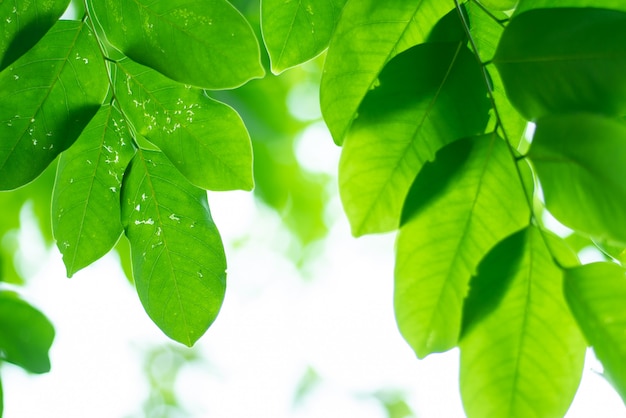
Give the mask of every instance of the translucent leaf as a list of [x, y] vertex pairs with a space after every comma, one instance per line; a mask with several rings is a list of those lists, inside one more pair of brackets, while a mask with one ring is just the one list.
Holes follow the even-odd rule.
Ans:
[[626, 161], [626, 128], [620, 121], [593, 114], [551, 115], [538, 120], [534, 138], [528, 155], [531, 159], [543, 188], [547, 208], [560, 222], [569, 227], [586, 233], [599, 239], [626, 243]]
[[96, 112], [105, 96], [108, 88], [106, 71], [95, 39], [83, 22], [69, 21], [59, 21], [35, 47], [0, 73], [0, 171], [0, 189], [4, 190], [16, 188], [29, 182], [39, 175], [57, 155], [71, 145]]
[[55, 238], [67, 269], [68, 277], [105, 255], [115, 244], [121, 235], [123, 230], [120, 220], [120, 192], [122, 179], [124, 172], [134, 153], [128, 128], [123, 116], [114, 106], [105, 105], [98, 112], [85, 129], [73, 146], [62, 154], [59, 162], [52, 203], [52, 222]]
[[124, 59], [116, 64], [118, 70], [115, 79], [115, 92], [124, 112], [138, 132], [160, 148], [180, 171], [194, 184], [200, 187], [213, 190], [252, 189], [253, 185], [252, 170], [252, 150], [249, 135], [239, 115], [229, 106], [211, 99], [201, 90], [190, 86], [177, 83], [146, 67], [140, 65], [128, 59]]
[[426, 165], [416, 179], [406, 203], [405, 223], [400, 230], [397, 240], [395, 279], [395, 313], [400, 331], [420, 358], [434, 352], [442, 352], [455, 346], [460, 333], [463, 304], [471, 275], [487, 252], [502, 239], [527, 225], [530, 214], [514, 162], [503, 140], [494, 135], [490, 135], [456, 141], [439, 151], [434, 162]]
[[532, 10], [521, 14], [512, 19], [502, 36], [494, 61], [502, 77], [509, 99], [527, 119], [533, 120], [549, 113], [562, 113], [578, 111], [600, 112], [620, 116], [626, 114], [626, 80], [624, 73], [626, 62], [626, 13], [610, 10], [585, 8]]
[[342, 201], [354, 235], [387, 231], [398, 227], [403, 203], [411, 184], [424, 163], [434, 158], [434, 153], [444, 145], [460, 138], [483, 133], [487, 122], [489, 105], [484, 80], [474, 57], [461, 41], [421, 44], [400, 54], [389, 63], [380, 75], [380, 85], [368, 93], [359, 110], [359, 114], [346, 139], [342, 152], [339, 169], [339, 184]]
[[414, 1], [398, 0], [353, 0], [347, 2], [330, 43], [321, 84], [320, 96], [322, 113], [336, 143], [341, 144], [352, 122], [356, 118], [359, 105], [369, 90], [375, 85], [379, 74], [386, 63], [396, 55], [409, 48], [425, 41], [430, 31], [440, 18], [452, 9], [452, 4], [438, 0], [418, 0]]
[[347, 0], [307, 0], [303, 1], [261, 0], [261, 24], [265, 43], [270, 56], [272, 72], [278, 74], [287, 69], [309, 60], [323, 51], [327, 46], [344, 4]]
[[20, 299], [12, 292], [2, 291], [0, 295], [0, 359], [17, 365], [32, 373], [44, 373], [50, 371], [50, 362], [48, 354], [54, 338], [54, 328], [47, 318], [39, 311], [24, 301]]
[[[460, 343], [461, 353], [460, 376], [461, 393], [466, 414], [470, 418], [491, 417], [562, 417], [568, 409], [580, 382], [584, 360], [586, 345], [568, 308], [562, 292], [563, 271], [553, 263], [552, 255], [538, 229], [531, 227], [501, 242], [481, 263], [474, 279], [468, 303], [476, 306], [490, 304], [490, 312], [466, 332]], [[512, 251], [518, 254], [514, 267], [507, 265]], [[495, 292], [500, 293], [498, 301], [493, 302]], [[556, 251], [568, 253], [561, 248]]]
[[576, 319], [587, 340], [593, 347], [595, 354], [604, 366], [604, 372], [622, 398], [626, 400], [626, 312], [623, 307], [626, 302], [626, 275], [625, 270], [616, 264], [605, 262], [599, 262], [567, 270], [565, 276], [565, 296]]
[[480, 3], [484, 6], [490, 9], [500, 11], [505, 11], [513, 9], [517, 5], [518, 0], [480, 0]]
[[122, 221], [131, 246], [133, 270], [137, 292], [146, 311], [150, 317], [167, 336], [190, 347], [209, 327], [218, 314], [225, 293], [226, 261], [220, 235], [211, 217], [205, 191], [190, 184], [160, 151], [139, 150], [131, 162], [124, 178], [122, 190]]
[[251, 79], [261, 77], [265, 74], [260, 61], [259, 45], [251, 28], [243, 16], [227, 0], [177, 0], [163, 1], [141, 0], [130, 2], [123, 0], [89, 0], [90, 15], [106, 34], [107, 40], [134, 61], [153, 68], [165, 75], [178, 81], [209, 89], [236, 88]]

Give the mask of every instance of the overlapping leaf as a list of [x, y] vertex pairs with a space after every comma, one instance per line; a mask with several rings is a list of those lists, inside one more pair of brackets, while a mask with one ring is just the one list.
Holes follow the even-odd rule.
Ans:
[[502, 77], [509, 99], [527, 119], [534, 120], [546, 114], [580, 111], [598, 112], [619, 116], [626, 114], [626, 78], [624, 74], [626, 63], [626, 13], [614, 10], [583, 8], [561, 8], [532, 10], [518, 15], [510, 22], [502, 36], [494, 61]]
[[354, 122], [343, 148], [339, 170], [340, 191], [343, 204], [355, 235], [392, 230], [398, 227], [403, 203], [412, 182], [424, 163], [433, 159], [435, 152], [446, 144], [460, 138], [483, 133], [487, 122], [489, 104], [484, 80], [474, 57], [462, 42], [435, 42], [415, 46], [394, 58], [380, 74], [380, 85], [368, 93], [359, 110], [359, 118]]
[[131, 246], [133, 270], [137, 292], [147, 313], [165, 334], [177, 341], [190, 346], [203, 334], [218, 314], [225, 292], [226, 261], [220, 235], [211, 217], [205, 191], [190, 184], [160, 151], [138, 150], [131, 162], [124, 178], [122, 190], [122, 221]]
[[626, 312], [624, 308], [626, 301], [626, 274], [624, 269], [614, 263], [595, 263], [567, 270], [565, 276], [565, 295], [575, 317], [587, 340], [593, 347], [596, 355], [604, 365], [604, 372], [620, 395], [622, 399], [626, 399]]
[[227, 0], [176, 0], [164, 1], [138, 0], [130, 2], [125, 0], [90, 0], [89, 5], [90, 15], [106, 34], [107, 40], [134, 61], [153, 68], [171, 78], [182, 82], [209, 89], [220, 89], [236, 87], [253, 78], [263, 77], [264, 71], [260, 62], [259, 46], [253, 31], [243, 16]]
[[346, 0], [307, 0], [303, 1], [262, 0], [261, 5], [261, 24], [265, 43], [271, 60], [272, 72], [278, 74], [287, 69], [309, 60], [323, 51], [327, 46]]
[[0, 171], [0, 189], [4, 190], [16, 188], [29, 182], [39, 175], [57, 155], [71, 145], [98, 109], [107, 91], [107, 81], [106, 74], [96, 41], [83, 22], [59, 21], [36, 46], [0, 73]]
[[369, 90], [375, 85], [379, 74], [386, 63], [396, 55], [415, 45], [424, 42], [433, 26], [452, 8], [452, 4], [438, 0], [418, 0], [409, 2], [404, 0], [352, 0], [347, 2], [330, 43], [321, 83], [320, 97], [322, 113], [336, 143], [342, 144], [349, 127], [357, 116], [359, 105]]
[[152, 69], [140, 65], [128, 59], [124, 59], [116, 64], [118, 69], [115, 84], [116, 95], [124, 111], [140, 134], [144, 136], [161, 149], [178, 169], [195, 185], [212, 190], [253, 189], [252, 171], [252, 152], [249, 135], [239, 115], [229, 106], [211, 99], [201, 90], [172, 81]]
[[593, 114], [572, 114], [548, 116], [538, 120], [535, 135], [528, 155], [534, 164], [543, 188], [547, 207], [554, 216], [565, 225], [603, 240], [626, 243], [626, 182], [626, 128], [620, 121]]
[[438, 153], [434, 162], [426, 165], [418, 176], [407, 200], [406, 221], [398, 234], [395, 276], [395, 308], [397, 321], [401, 332], [420, 358], [434, 352], [446, 351], [456, 345], [460, 332], [463, 303], [471, 276], [481, 260], [495, 244], [527, 224], [530, 214], [514, 163], [504, 142], [494, 134], [457, 141], [447, 146]]
[[[563, 271], [553, 263], [552, 252], [568, 253], [555, 242], [549, 250], [538, 228], [531, 227], [501, 242], [482, 262], [473, 281], [468, 305], [480, 308], [487, 304], [491, 310], [468, 329], [460, 343], [461, 353], [460, 385], [465, 411], [471, 418], [492, 417], [561, 417], [567, 411], [579, 384], [583, 367], [586, 344], [567, 306], [562, 292]], [[563, 254], [564, 258], [573, 259], [573, 254]], [[508, 264], [513, 257], [514, 266]]]
[[123, 231], [120, 219], [120, 194], [122, 178], [125, 170], [134, 153], [129, 132], [123, 115], [114, 106], [105, 105], [98, 112], [72, 147], [60, 156], [52, 203], [53, 229], [58, 248], [62, 254], [70, 278], [75, 272], [97, 260], [109, 251], [116, 243]]
[[557, 0], [559, 1], [551, 0], [520, 0], [516, 8], [515, 13], [518, 14], [532, 9], [549, 8], [568, 8], [572, 7], [587, 8], [602, 8], [626, 11], [626, 4], [621, 0]]
[[53, 326], [45, 316], [39, 311], [24, 301], [20, 299], [12, 292], [2, 291], [0, 295], [0, 359], [17, 365], [32, 373], [44, 373], [50, 371], [50, 361], [48, 355], [55, 334]]

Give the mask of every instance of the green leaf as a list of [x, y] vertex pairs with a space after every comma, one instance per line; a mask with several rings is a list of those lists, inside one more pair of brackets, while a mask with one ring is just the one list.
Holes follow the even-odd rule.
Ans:
[[34, 46], [55, 23], [67, 8], [70, 2], [69, 0], [42, 0], [26, 1], [8, 0], [0, 2], [0, 15], [3, 20], [0, 32], [0, 70], [5, 68]]
[[59, 161], [52, 202], [52, 224], [55, 238], [67, 269], [68, 277], [105, 255], [115, 244], [124, 230], [120, 221], [120, 195], [121, 183], [124, 172], [134, 153], [128, 128], [123, 116], [118, 109], [110, 105], [105, 105], [98, 112], [85, 129], [74, 145], [62, 154]]
[[602, 9], [563, 8], [532, 10], [518, 15], [512, 20], [503, 33], [494, 61], [502, 77], [509, 99], [527, 119], [534, 120], [548, 113], [562, 113], [578, 111], [598, 112], [619, 116], [626, 114], [626, 78], [624, 74], [626, 61], [626, 13]]
[[[562, 292], [563, 271], [553, 263], [552, 255], [538, 229], [530, 227], [503, 242], [490, 253], [479, 266], [478, 275], [473, 282], [483, 282], [473, 290], [471, 303], [476, 306], [494, 299], [493, 292], [499, 292], [498, 287], [506, 286], [505, 292], [489, 313], [467, 331], [460, 343], [461, 353], [460, 376], [461, 393], [467, 417], [513, 417], [526, 418], [561, 417], [566, 413], [578, 387], [582, 373], [586, 345], [568, 308]], [[513, 269], [507, 264], [509, 249], [522, 254]], [[550, 235], [548, 241], [558, 240]], [[557, 251], [567, 253], [561, 246]], [[490, 281], [495, 287], [489, 286]]]
[[44, 373], [50, 371], [50, 362], [48, 354], [54, 338], [54, 328], [47, 318], [39, 311], [24, 301], [20, 299], [12, 292], [2, 291], [0, 295], [0, 359], [17, 365], [32, 373]]
[[251, 27], [242, 15], [227, 0], [174, 0], [166, 1], [138, 0], [130, 2], [126, 0], [89, 0], [90, 16], [105, 33], [108, 41], [136, 62], [148, 66], [177, 81], [209, 89], [221, 89], [237, 87], [254, 78], [260, 78], [265, 74], [260, 61], [259, 46]]
[[414, 1], [398, 0], [351, 0], [346, 3], [334, 34], [331, 39], [321, 82], [320, 95], [322, 113], [336, 143], [341, 144], [352, 122], [357, 116], [359, 105], [367, 93], [376, 83], [378, 76], [385, 64], [396, 55], [413, 46], [425, 41], [430, 31], [443, 15], [452, 9], [452, 4], [438, 0], [418, 0]]
[[131, 162], [122, 185], [122, 221], [131, 247], [134, 278], [138, 294], [147, 313], [163, 332], [171, 338], [190, 347], [197, 341], [215, 319], [224, 297], [226, 274], [226, 261], [220, 235], [211, 217], [205, 191], [190, 184], [161, 152], [140, 149]]
[[498, 11], [505, 11], [513, 9], [517, 5], [518, 0], [480, 0], [480, 3], [484, 6], [490, 9]]
[[557, 0], [559, 1], [551, 0], [520, 0], [515, 12], [517, 14], [533, 9], [548, 8], [568, 8], [572, 7], [587, 8], [602, 8], [626, 11], [626, 3], [621, 0]]
[[261, 0], [261, 23], [264, 40], [271, 59], [272, 72], [278, 74], [287, 69], [304, 62], [316, 56], [324, 50], [327, 46], [346, 0], [307, 0], [303, 1]]
[[493, 246], [512, 233], [527, 225], [530, 214], [514, 162], [503, 140], [494, 134], [457, 141], [447, 146], [437, 153], [435, 161], [426, 165], [417, 177], [407, 200], [406, 221], [398, 234], [395, 276], [395, 313], [400, 331], [420, 358], [434, 352], [445, 351], [455, 346], [460, 333], [463, 302], [471, 276], [481, 260]]
[[474, 57], [462, 42], [438, 42], [418, 45], [399, 55], [390, 62], [380, 75], [380, 85], [368, 93], [359, 110], [359, 117], [355, 121], [344, 144], [339, 167], [339, 184], [342, 201], [354, 235], [387, 231], [398, 227], [403, 203], [413, 181], [424, 163], [433, 159], [436, 151], [446, 144], [463, 137], [483, 133], [488, 119], [489, 102], [486, 97], [486, 87], [479, 68]]
[[200, 187], [213, 190], [229, 190], [236, 189], [251, 190], [253, 186], [252, 169], [252, 150], [249, 136], [241, 118], [232, 108], [208, 97], [202, 90], [175, 82], [148, 68], [140, 65], [128, 59], [116, 63], [115, 92], [124, 112], [138, 132], [160, 148], [180, 171], [194, 184]]
[[622, 398], [626, 400], [626, 312], [623, 307], [626, 302], [626, 271], [616, 264], [605, 262], [598, 262], [566, 270], [564, 288], [567, 301], [577, 321], [587, 340], [593, 347], [595, 354], [604, 366], [604, 372]]
[[69, 21], [59, 21], [35, 47], [0, 73], [0, 171], [0, 190], [16, 189], [36, 178], [54, 159], [57, 155], [72, 144], [102, 103], [108, 88], [106, 71], [95, 39], [83, 22]]
[[586, 233], [599, 239], [626, 243], [626, 182], [626, 128], [620, 121], [607, 118], [599, 114], [575, 114], [547, 116], [537, 121], [536, 132], [528, 155], [534, 165], [543, 189], [547, 208], [560, 222], [569, 227]]

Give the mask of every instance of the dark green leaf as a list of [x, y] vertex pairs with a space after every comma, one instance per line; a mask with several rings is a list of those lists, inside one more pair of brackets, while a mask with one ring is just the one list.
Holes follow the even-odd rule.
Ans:
[[0, 359], [17, 365], [32, 373], [44, 373], [50, 371], [50, 361], [48, 355], [54, 336], [54, 328], [47, 318], [39, 311], [24, 301], [18, 298], [14, 293], [3, 291], [0, 294]]
[[59, 162], [52, 203], [52, 223], [55, 237], [67, 269], [68, 277], [100, 258], [115, 245], [123, 230], [120, 220], [120, 191], [123, 174], [134, 153], [129, 132], [123, 116], [114, 106], [104, 105], [91, 121], [73, 146], [62, 154]]
[[[486, 282], [500, 280], [509, 284], [500, 301], [490, 313], [468, 330], [460, 342], [461, 354], [460, 383], [464, 407], [467, 415], [472, 418], [491, 417], [561, 417], [566, 413], [579, 385], [583, 367], [586, 345], [567, 306], [562, 292], [563, 271], [553, 263], [552, 255], [538, 229], [532, 227], [509, 239], [515, 241], [503, 245], [521, 245], [521, 248], [511, 250], [523, 253], [514, 270], [505, 265], [508, 258], [498, 259], [492, 252], [479, 267], [477, 280]], [[484, 287], [474, 294], [476, 304], [480, 304], [480, 299], [489, 304], [493, 296], [491, 287]], [[560, 247], [557, 251], [567, 253], [566, 249]], [[502, 246], [495, 251], [503, 252]], [[492, 277], [479, 278], [484, 274]], [[557, 240], [553, 236], [547, 240]]]
[[557, 0], [559, 1], [551, 0], [520, 0], [515, 12], [518, 14], [532, 9], [549, 8], [568, 8], [572, 7], [587, 8], [602, 8], [626, 11], [626, 3], [622, 0]]
[[606, 114], [620, 116], [626, 114], [626, 78], [623, 73], [626, 66], [626, 13], [612, 10], [581, 8], [531, 10], [516, 16], [507, 27], [502, 36], [494, 61], [502, 77], [509, 99], [527, 119], [534, 120], [548, 113], [561, 113], [577, 111], [601, 112]]
[[386, 63], [396, 55], [415, 45], [425, 41], [430, 31], [440, 18], [453, 8], [453, 4], [437, 0], [418, 0], [414, 1], [398, 0], [354, 0], [347, 3], [344, 8], [339, 22], [330, 43], [321, 84], [321, 106], [323, 115], [336, 143], [341, 144], [352, 122], [356, 118], [359, 106], [368, 91], [375, 85], [379, 74]]
[[210, 215], [206, 192], [190, 184], [160, 151], [139, 150], [134, 157], [124, 178], [122, 190], [122, 219], [132, 252], [133, 273], [138, 294], [147, 313], [163, 332], [171, 338], [191, 347], [216, 318], [224, 297], [226, 274], [226, 262], [220, 235]]
[[261, 21], [264, 40], [271, 59], [272, 72], [278, 74], [287, 69], [309, 60], [323, 51], [327, 46], [332, 33], [341, 13], [345, 0], [307, 0], [303, 1], [262, 0], [261, 5]]
[[606, 239], [626, 244], [626, 182], [626, 126], [621, 122], [598, 115], [590, 114], [548, 115], [538, 121], [534, 138], [528, 155], [535, 167], [544, 191], [546, 206], [555, 217], [566, 226], [582, 231], [601, 240]]
[[160, 148], [180, 171], [195, 185], [212, 190], [253, 189], [252, 169], [252, 150], [249, 135], [239, 115], [229, 106], [211, 99], [201, 90], [175, 82], [148, 68], [127, 59], [117, 62], [117, 73], [115, 79], [115, 92], [124, 112], [138, 132]]
[[355, 121], [344, 144], [339, 169], [339, 178], [341, 198], [354, 235], [387, 231], [398, 227], [403, 204], [411, 184], [424, 163], [433, 159], [436, 151], [446, 144], [463, 137], [483, 133], [487, 122], [489, 105], [486, 88], [482, 75], [474, 57], [461, 41], [422, 44], [405, 51], [390, 62], [380, 75], [380, 85], [368, 93], [359, 110], [359, 117]]
[[595, 354], [604, 366], [604, 372], [620, 395], [622, 399], [626, 399], [626, 311], [624, 307], [626, 303], [626, 271], [616, 264], [605, 262], [599, 262], [567, 270], [565, 276], [565, 296], [574, 315], [588, 342], [593, 346]]
[[172, 0], [166, 1], [138, 0], [130, 2], [126, 0], [89, 0], [90, 15], [106, 34], [108, 41], [136, 62], [151, 67], [165, 75], [178, 81], [209, 89], [220, 89], [237, 87], [251, 79], [261, 77], [265, 74], [260, 62], [259, 45], [251, 28], [243, 16], [227, 0]]
[[[493, 134], [457, 141], [447, 146], [438, 153], [434, 162], [426, 165], [416, 179], [410, 194], [412, 200], [406, 202], [414, 214], [400, 230], [398, 237], [395, 276], [395, 308], [398, 325], [403, 335], [420, 358], [434, 352], [445, 351], [455, 346], [460, 333], [463, 303], [471, 276], [481, 260], [493, 246], [512, 233], [527, 225], [530, 214], [514, 162], [503, 140]], [[466, 156], [459, 161], [459, 155]]]
[[16, 188], [29, 182], [39, 175], [57, 155], [71, 145], [96, 112], [105, 96], [108, 88], [106, 71], [95, 39], [83, 22], [69, 21], [59, 21], [35, 47], [0, 73], [0, 171], [0, 189], [4, 190]]

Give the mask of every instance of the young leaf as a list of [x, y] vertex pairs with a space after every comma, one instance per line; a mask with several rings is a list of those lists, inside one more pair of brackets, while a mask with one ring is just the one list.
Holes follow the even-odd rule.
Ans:
[[626, 78], [623, 73], [626, 63], [626, 13], [613, 10], [583, 8], [530, 10], [514, 17], [503, 33], [494, 61], [502, 77], [509, 99], [528, 120], [534, 120], [546, 114], [582, 111], [597, 112], [618, 116], [626, 115]]
[[66, 266], [68, 277], [105, 255], [116, 243], [123, 231], [120, 219], [120, 195], [121, 183], [124, 172], [134, 153], [129, 132], [123, 116], [118, 109], [110, 105], [104, 105], [90, 122], [74, 145], [62, 154], [59, 161], [52, 202], [52, 223], [54, 235]]
[[122, 189], [122, 221], [131, 246], [133, 270], [138, 295], [147, 313], [165, 334], [177, 341], [192, 347], [217, 316], [225, 293], [226, 261], [220, 235], [211, 217], [205, 191], [190, 184], [161, 152], [139, 149], [131, 162], [124, 178]]
[[260, 60], [259, 46], [251, 27], [242, 15], [227, 0], [177, 0], [163, 1], [141, 0], [130, 2], [123, 0], [90, 0], [88, 4], [91, 16], [97, 25], [101, 27], [110, 43], [136, 62], [151, 67], [174, 80], [209, 89], [221, 89], [237, 87], [254, 78], [262, 77], [264, 73]]
[[564, 288], [567, 301], [577, 321], [587, 340], [593, 347], [595, 353], [604, 366], [604, 372], [622, 398], [626, 400], [626, 312], [623, 307], [626, 302], [626, 273], [623, 268], [613, 263], [599, 262], [566, 270]]
[[453, 7], [450, 3], [437, 0], [418, 0], [414, 1], [398, 0], [353, 0], [346, 3], [334, 34], [331, 39], [321, 82], [320, 93], [322, 113], [336, 144], [342, 144], [348, 129], [356, 117], [359, 106], [366, 94], [375, 84], [378, 76], [386, 63], [396, 55], [409, 48], [425, 41], [431, 29]]
[[293, 67], [314, 57], [326, 49], [330, 38], [346, 0], [309, 0], [303, 1], [261, 0], [261, 24], [264, 40], [271, 59], [272, 72], [278, 74], [287, 69]]
[[[568, 308], [562, 292], [563, 272], [556, 266], [539, 230], [532, 226], [501, 243], [479, 266], [477, 280], [498, 281], [508, 282], [504, 294], [491, 311], [467, 331], [460, 343], [461, 353], [460, 377], [461, 393], [466, 414], [471, 418], [492, 417], [560, 417], [565, 414], [575, 394], [581, 378], [586, 345]], [[521, 252], [521, 258], [513, 270], [498, 255], [508, 256], [502, 252], [508, 240], [514, 245], [522, 245], [516, 252]], [[493, 287], [485, 286], [472, 294], [476, 306], [491, 299]], [[557, 250], [570, 259], [575, 256], [559, 246]], [[482, 275], [492, 276], [485, 280]], [[555, 242], [550, 248], [558, 247]], [[549, 241], [557, 240], [550, 236]]]
[[2, 291], [0, 295], [0, 359], [17, 365], [32, 373], [44, 373], [50, 371], [50, 362], [48, 354], [54, 338], [54, 328], [47, 318], [39, 311], [24, 301], [20, 299], [12, 292]]
[[432, 352], [442, 352], [455, 346], [460, 333], [463, 302], [471, 275], [487, 252], [502, 239], [527, 225], [530, 214], [513, 160], [503, 140], [492, 134], [456, 141], [439, 151], [434, 162], [426, 165], [416, 179], [407, 202], [407, 222], [401, 227], [397, 240], [395, 279], [395, 313], [400, 331], [421, 359]]
[[620, 121], [593, 114], [569, 114], [548, 116], [538, 120], [534, 138], [528, 155], [536, 169], [537, 174], [542, 185], [547, 207], [554, 216], [565, 225], [588, 234], [599, 239], [626, 243], [626, 182], [626, 128]]
[[474, 57], [462, 42], [440, 42], [418, 45], [398, 55], [385, 68], [380, 75], [380, 85], [369, 92], [359, 109], [359, 115], [346, 138], [339, 165], [339, 178], [341, 198], [354, 235], [387, 231], [398, 227], [403, 203], [411, 184], [424, 163], [434, 158], [434, 153], [444, 145], [460, 138], [483, 133], [488, 119], [489, 104], [484, 80]]
[[96, 41], [84, 22], [68, 21], [59, 21], [36, 46], [0, 73], [0, 171], [0, 189], [5, 190], [17, 188], [33, 180], [54, 160], [57, 155], [71, 145], [98, 109], [107, 92], [107, 76]]
[[253, 186], [252, 167], [252, 150], [249, 135], [239, 115], [229, 106], [211, 99], [202, 90], [174, 82], [151, 69], [127, 59], [118, 62], [116, 66], [118, 70], [115, 79], [115, 92], [124, 112], [138, 132], [160, 148], [180, 171], [194, 184], [200, 187], [212, 190], [229, 190], [236, 189], [251, 190]]

